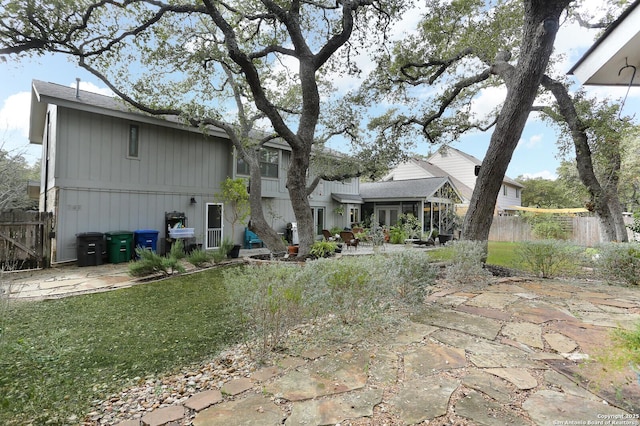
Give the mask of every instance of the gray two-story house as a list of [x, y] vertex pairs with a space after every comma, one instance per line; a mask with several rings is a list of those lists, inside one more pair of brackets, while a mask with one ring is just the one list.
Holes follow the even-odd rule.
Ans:
[[[153, 117], [134, 110], [118, 99], [56, 84], [33, 81], [29, 142], [42, 145], [42, 166], [40, 190], [40, 210], [54, 213], [54, 226], [48, 233], [52, 238], [51, 262], [73, 261], [77, 255], [77, 233], [152, 230], [158, 230], [158, 250], [164, 252], [164, 239], [167, 235], [167, 212], [181, 212], [187, 219], [186, 227], [194, 228], [196, 242], [206, 249], [216, 248], [223, 238], [231, 236], [231, 224], [225, 221], [224, 204], [214, 196], [219, 192], [221, 182], [228, 177], [249, 177], [245, 165], [236, 158], [232, 143], [221, 129], [211, 128], [206, 133], [185, 125], [175, 117]], [[286, 144], [275, 141], [267, 145], [262, 153], [263, 189], [262, 197], [267, 218], [275, 230], [284, 230], [287, 224], [295, 220], [286, 187], [286, 173], [290, 159], [290, 149]], [[353, 179], [343, 182], [321, 182], [310, 197], [317, 233], [324, 228], [346, 225], [360, 220], [359, 180]], [[237, 243], [242, 241], [244, 224], [235, 231]]]

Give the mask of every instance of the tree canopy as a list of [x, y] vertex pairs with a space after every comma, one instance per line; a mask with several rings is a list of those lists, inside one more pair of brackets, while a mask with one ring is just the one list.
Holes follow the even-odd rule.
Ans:
[[[596, 121], [590, 119], [580, 103], [580, 96], [571, 94], [568, 81], [562, 76], [556, 76], [551, 57], [556, 33], [562, 23], [577, 20], [586, 26], [593, 18], [582, 14], [584, 2], [499, 0], [491, 1], [456, 0], [429, 0], [417, 36], [398, 41], [390, 53], [379, 57], [377, 72], [368, 83], [366, 95], [378, 100], [390, 98], [404, 102], [405, 107], [389, 111], [372, 123], [379, 129], [380, 138], [390, 143], [397, 139], [423, 137], [432, 143], [447, 144], [457, 140], [463, 133], [492, 130], [489, 147], [480, 170], [463, 229], [463, 239], [486, 240], [500, 186], [527, 119], [533, 110], [551, 114], [563, 122], [575, 150], [580, 180], [588, 189], [596, 211], [606, 225], [606, 235], [612, 240], [624, 238], [621, 213], [613, 187], [602, 185], [594, 171], [588, 146], [589, 140], [598, 137]], [[490, 87], [506, 88], [505, 100], [493, 111], [478, 110], [474, 102], [480, 92]], [[603, 28], [619, 10], [624, 1], [610, 2], [602, 20], [589, 26]], [[616, 161], [612, 155], [606, 161]]]
[[[193, 2], [148, 0], [130, 1], [71, 1], [5, 0], [0, 15], [0, 55], [58, 53], [74, 57], [81, 66], [100, 78], [117, 94], [134, 107], [152, 114], [181, 116], [187, 124], [197, 126], [216, 125], [231, 135], [240, 127], [240, 142], [246, 142], [246, 130], [258, 122], [291, 146], [292, 158], [287, 177], [287, 186], [299, 227], [301, 252], [305, 254], [314, 239], [308, 196], [313, 189], [307, 183], [312, 147], [337, 134], [355, 135], [354, 122], [348, 114], [336, 113], [342, 107], [334, 100], [335, 87], [330, 75], [355, 73], [359, 70], [352, 57], [359, 48], [383, 44], [390, 24], [409, 2], [402, 0], [301, 1], [279, 2], [272, 0], [222, 2], [213, 0]], [[245, 123], [226, 112], [237, 107], [238, 102], [246, 107]], [[234, 99], [236, 104], [228, 108], [228, 101]]]

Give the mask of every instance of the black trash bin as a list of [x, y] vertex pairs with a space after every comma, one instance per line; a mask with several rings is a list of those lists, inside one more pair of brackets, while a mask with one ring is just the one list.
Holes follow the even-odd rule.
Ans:
[[103, 264], [103, 256], [105, 253], [104, 234], [99, 232], [89, 232], [85, 233], [76, 234], [77, 240], [77, 265], [82, 267], [99, 265]]

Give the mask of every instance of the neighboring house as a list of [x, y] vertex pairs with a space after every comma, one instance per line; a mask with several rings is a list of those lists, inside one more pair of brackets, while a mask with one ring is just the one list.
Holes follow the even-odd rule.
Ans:
[[640, 85], [640, 60], [640, 0], [635, 0], [615, 22], [608, 26], [605, 32], [598, 38], [594, 44], [570, 70], [569, 74], [574, 75], [585, 85], [636, 86]]
[[[399, 165], [383, 178], [383, 180], [400, 180], [430, 177], [441, 177], [448, 176], [462, 197], [461, 205], [458, 206], [458, 213], [465, 213], [470, 201], [477, 178], [477, 170], [482, 162], [476, 158], [459, 150], [449, 147], [443, 147], [425, 160], [413, 159]], [[517, 206], [521, 206], [521, 194], [523, 185], [512, 179], [505, 176], [502, 187], [497, 199], [495, 214], [500, 215], [507, 215], [514, 214]]]
[[[217, 247], [223, 238], [231, 235], [230, 224], [224, 220], [223, 205], [213, 196], [219, 191], [221, 182], [227, 177], [246, 177], [247, 171], [242, 161], [237, 161], [232, 144], [224, 132], [215, 128], [208, 129], [206, 134], [195, 128], [186, 126], [174, 117], [157, 118], [135, 111], [118, 99], [51, 83], [33, 80], [29, 137], [32, 144], [42, 144], [42, 168], [40, 190], [40, 210], [54, 213], [54, 224], [49, 233], [52, 238], [51, 262], [73, 261], [77, 256], [77, 237], [78, 233], [147, 230], [158, 230], [158, 251], [164, 252], [166, 233], [166, 214], [174, 211], [185, 213], [188, 228], [194, 228], [197, 243], [208, 249]], [[263, 200], [267, 218], [275, 229], [284, 231], [287, 223], [295, 221], [286, 187], [286, 173], [291, 156], [289, 147], [283, 143], [272, 142], [263, 150]], [[347, 182], [321, 182], [310, 197], [317, 231], [334, 226], [345, 226], [348, 221], [360, 221], [359, 180], [353, 179]], [[340, 206], [346, 207], [347, 217], [333, 212]], [[235, 233], [238, 244], [243, 238], [243, 226]]]
[[401, 215], [410, 213], [419, 219], [422, 223], [423, 233], [435, 228], [442, 233], [449, 233], [454, 218], [455, 204], [462, 202], [461, 195], [448, 177], [429, 177], [418, 179], [390, 180], [378, 182], [360, 184], [360, 194], [365, 203], [363, 207], [365, 218], [373, 214], [379, 224], [388, 227], [396, 224]]

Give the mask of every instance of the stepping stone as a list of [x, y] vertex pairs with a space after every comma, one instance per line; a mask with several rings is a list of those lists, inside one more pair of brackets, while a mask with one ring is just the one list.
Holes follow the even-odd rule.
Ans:
[[413, 321], [438, 327], [452, 329], [460, 331], [476, 336], [491, 340], [495, 339], [502, 326], [498, 321], [491, 319], [456, 311], [432, 307], [424, 310], [416, 314], [412, 319]]
[[481, 370], [473, 370], [463, 378], [462, 384], [468, 388], [476, 390], [494, 399], [502, 404], [508, 404], [511, 400], [511, 388], [507, 385], [505, 381], [491, 374], [486, 373]]
[[533, 302], [529, 302], [525, 303], [519, 303], [511, 306], [515, 316], [525, 321], [531, 322], [536, 324], [540, 324], [552, 321], [560, 321], [575, 322], [578, 320], [573, 316], [564, 312], [557, 308], [547, 304], [539, 303], [535, 305], [532, 305]]
[[564, 335], [575, 341], [581, 348], [584, 353], [595, 353], [595, 351], [600, 350], [602, 347], [610, 344], [610, 329], [585, 324], [575, 323], [559, 323], [555, 324], [553, 323], [549, 325], [549, 329]]
[[595, 395], [581, 387], [576, 383], [562, 374], [552, 369], [544, 371], [544, 379], [547, 384], [560, 388], [565, 393], [578, 397], [588, 399], [595, 401], [600, 401], [602, 400]]
[[257, 425], [264, 426], [272, 426], [281, 425], [286, 416], [280, 408], [273, 403], [270, 399], [260, 395], [251, 395], [249, 397], [221, 403], [206, 409], [198, 413], [193, 421], [193, 426], [227, 426], [231, 425], [238, 426], [244, 425], [249, 426]]
[[224, 384], [221, 389], [221, 393], [233, 396], [237, 395], [253, 387], [253, 383], [250, 379], [246, 378], [240, 378], [238, 379], [234, 379]]
[[290, 401], [297, 401], [346, 392], [362, 388], [367, 382], [367, 369], [369, 362], [369, 354], [363, 351], [358, 353], [348, 352], [326, 358], [314, 363], [299, 371], [295, 370], [287, 373], [264, 387], [266, 391]]
[[180, 406], [172, 406], [164, 408], [157, 409], [146, 415], [141, 418], [142, 426], [160, 426], [165, 425], [168, 423], [177, 421], [183, 418], [185, 414], [185, 410], [183, 406], [179, 405]]
[[374, 407], [382, 401], [383, 389], [358, 392], [347, 393], [340, 397], [321, 400], [312, 400], [294, 403], [291, 414], [286, 420], [285, 425], [297, 426], [300, 425], [330, 425], [339, 424], [344, 421], [373, 416]]
[[190, 397], [185, 403], [185, 407], [198, 412], [203, 410], [208, 407], [221, 401], [222, 399], [222, 394], [218, 389], [210, 390], [198, 393]]
[[591, 302], [596, 305], [601, 305], [629, 309], [638, 308], [639, 306], [637, 304], [613, 299], [587, 299]]
[[423, 378], [416, 380], [405, 382], [403, 386], [392, 400], [391, 404], [397, 412], [403, 424], [416, 424], [442, 416], [447, 413], [447, 409], [451, 395], [459, 385], [459, 381], [448, 379], [441, 379], [436, 376], [432, 376], [426, 380]]
[[269, 367], [265, 367], [257, 371], [252, 374], [251, 379], [256, 382], [262, 382], [270, 379], [271, 378], [276, 376], [282, 372], [280, 368], [276, 366], [271, 366]]
[[507, 323], [502, 330], [502, 334], [516, 341], [524, 344], [528, 346], [540, 349], [544, 348], [542, 337], [542, 331], [540, 326], [532, 323], [523, 322], [521, 323]]
[[417, 376], [432, 376], [434, 372], [465, 367], [467, 362], [464, 349], [456, 348], [431, 343], [408, 353], [404, 354], [404, 358], [405, 374], [409, 377], [414, 378]]
[[466, 305], [484, 308], [502, 309], [520, 299], [519, 297], [513, 294], [486, 292], [488, 293], [483, 293], [475, 297], [466, 303]]
[[477, 338], [457, 332], [449, 330], [443, 330], [433, 334], [432, 337], [437, 340], [450, 346], [465, 349], [469, 359], [476, 367], [483, 368], [513, 367], [528, 368], [539, 368], [543, 365], [531, 359], [530, 355], [523, 351], [514, 347]]
[[306, 364], [306, 362], [303, 358], [293, 357], [286, 357], [278, 361], [278, 366], [279, 366], [284, 369], [292, 368], [296, 368]]
[[502, 378], [515, 385], [519, 390], [526, 390], [535, 388], [538, 384], [536, 379], [525, 369], [511, 368], [492, 368], [484, 370], [489, 373]]
[[621, 327], [628, 329], [634, 329], [635, 325], [640, 319], [640, 314], [628, 313], [591, 312], [586, 312], [581, 315], [580, 321], [584, 323], [602, 327], [616, 328]]
[[496, 309], [477, 307], [476, 306], [460, 305], [455, 308], [456, 312], [457, 311], [465, 312], [470, 314], [495, 319], [501, 321], [508, 321], [512, 317], [511, 313]]
[[391, 336], [391, 344], [402, 345], [413, 343], [421, 342], [424, 338], [438, 329], [437, 327], [432, 326], [414, 322], [409, 322], [405, 327], [394, 336]]
[[140, 419], [136, 419], [134, 420], [126, 420], [119, 423], [115, 424], [115, 426], [140, 426], [141, 424], [141, 423]]
[[508, 408], [498, 403], [492, 401], [488, 401], [484, 398], [478, 392], [472, 391], [468, 395], [457, 402], [454, 409], [456, 415], [470, 419], [474, 425], [483, 426], [494, 426], [500, 424], [504, 425], [513, 424], [522, 424], [522, 419]]
[[562, 334], [558, 333], [548, 333], [543, 336], [545, 340], [549, 345], [552, 349], [558, 353], [569, 353], [573, 351], [578, 347], [577, 343]]
[[314, 360], [319, 358], [327, 354], [328, 352], [324, 349], [310, 349], [306, 351], [305, 351], [300, 354], [303, 358], [310, 360]]
[[620, 420], [624, 418], [625, 412], [612, 406], [604, 404], [600, 401], [595, 401], [551, 390], [539, 390], [527, 399], [522, 406], [527, 412], [532, 420], [538, 425], [567, 424], [588, 424], [589, 420], [593, 424], [608, 415], [618, 415]]
[[369, 365], [369, 377], [373, 379], [376, 382], [384, 386], [389, 386], [396, 383], [398, 376], [398, 355], [394, 352], [380, 347]]

